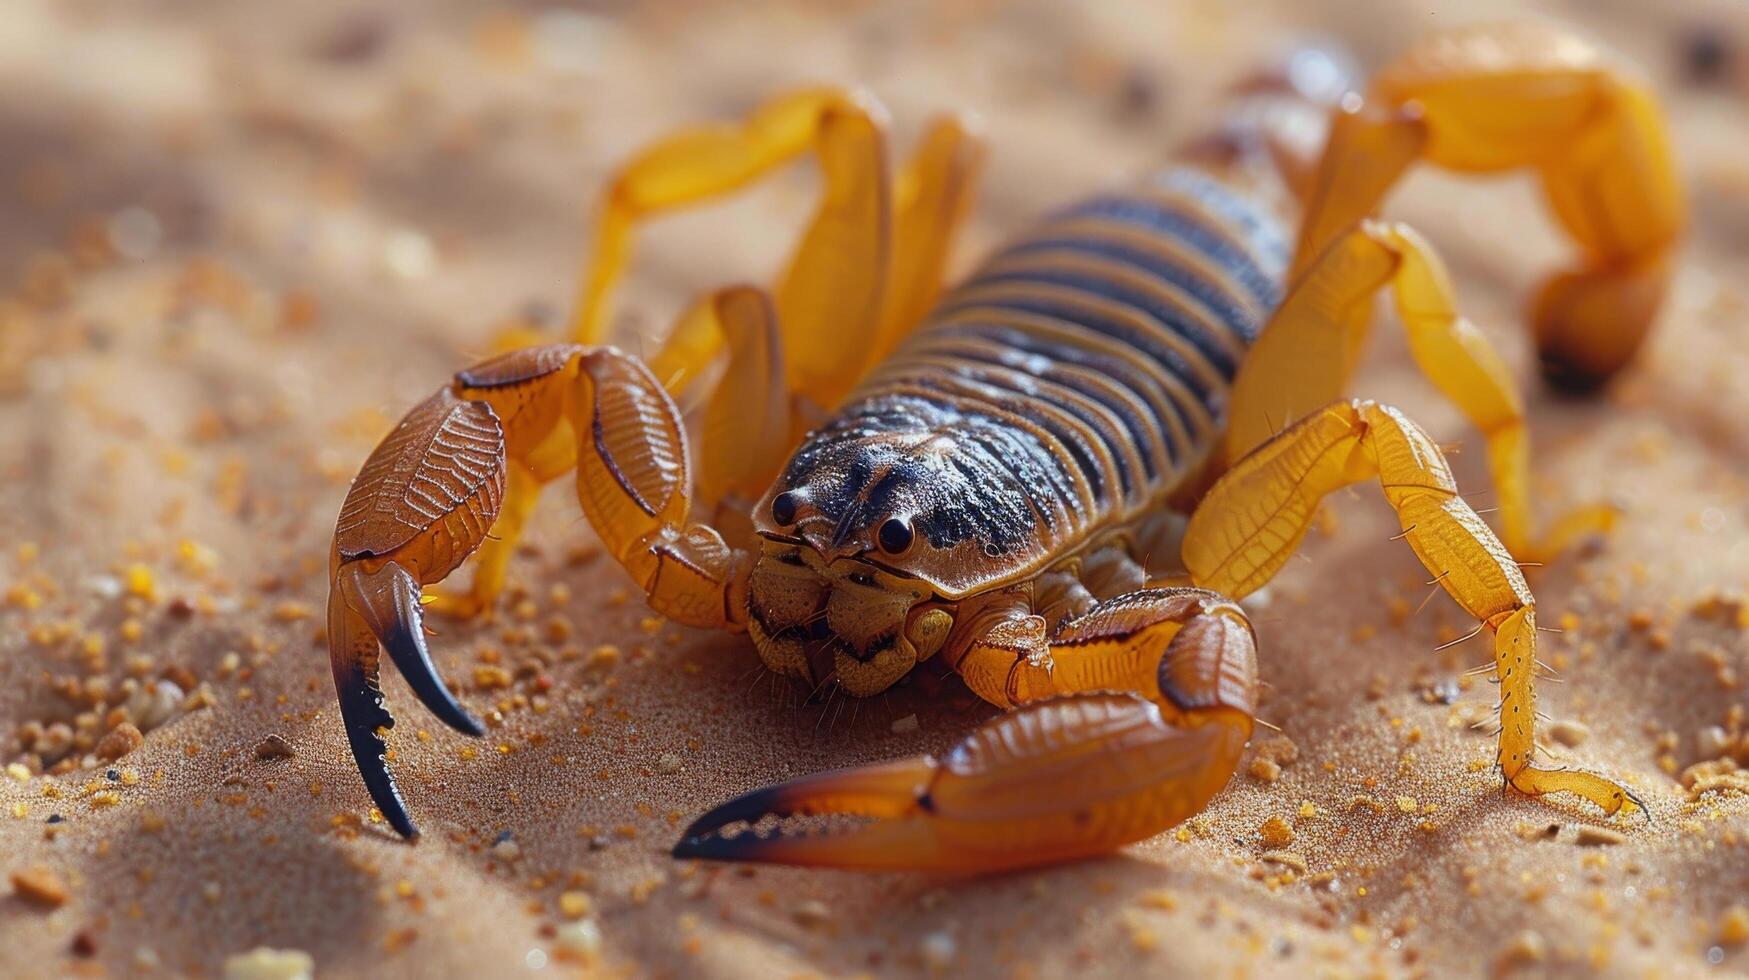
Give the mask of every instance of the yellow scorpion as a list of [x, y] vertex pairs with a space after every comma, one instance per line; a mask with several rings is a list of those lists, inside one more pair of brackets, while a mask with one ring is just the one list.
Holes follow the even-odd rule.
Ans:
[[[1152, 836], [1197, 812], [1227, 783], [1253, 730], [1258, 685], [1255, 634], [1237, 601], [1266, 584], [1296, 548], [1326, 493], [1376, 478], [1417, 557], [1492, 637], [1501, 696], [1497, 762], [1504, 781], [1523, 794], [1574, 793], [1611, 813], [1644, 806], [1624, 787], [1595, 773], [1539, 767], [1534, 736], [1535, 602], [1517, 563], [1609, 526], [1611, 511], [1587, 506], [1534, 534], [1522, 399], [1485, 336], [1458, 314], [1446, 270], [1421, 236], [1373, 217], [1384, 194], [1416, 160], [1471, 174], [1533, 167], [1580, 259], [1540, 288], [1531, 319], [1546, 375], [1564, 386], [1595, 386], [1631, 359], [1664, 295], [1685, 212], [1660, 111], [1646, 86], [1557, 28], [1515, 24], [1440, 34], [1411, 49], [1358, 94], [1340, 57], [1310, 48], [1234, 87], [1222, 123], [1140, 182], [1051, 213], [945, 292], [942, 271], [981, 162], [981, 143], [962, 119], [938, 118], [911, 159], [889, 175], [883, 110], [859, 91], [828, 88], [780, 96], [735, 125], [689, 128], [642, 151], [610, 183], [571, 343], [520, 349], [466, 370], [408, 415], [371, 454], [345, 500], [333, 540], [327, 638], [346, 731], [370, 796], [400, 834], [417, 833], [387, 768], [378, 657], [385, 648], [418, 697], [450, 726], [481, 733], [432, 667], [422, 629], [422, 592], [480, 550], [471, 591], [427, 597], [438, 610], [466, 616], [490, 608], [539, 487], [575, 469], [578, 502], [600, 539], [662, 614], [682, 624], [747, 632], [766, 667], [808, 686], [874, 696], [937, 656], [979, 696], [1004, 710], [947, 754], [806, 777], [727, 802], [686, 829], [674, 855], [854, 868], [1001, 869], [1092, 855]], [[774, 291], [734, 286], [702, 297], [648, 364], [599, 342], [640, 221], [727, 192], [812, 151], [824, 174], [823, 201]], [[1418, 368], [1484, 434], [1505, 544], [1463, 499], [1438, 445], [1397, 408], [1343, 397], [1379, 291], [1389, 286]], [[722, 363], [693, 448], [673, 400]], [[849, 814], [856, 829], [820, 836], [768, 817]], [[695, 498], [715, 508], [715, 526], [688, 517]]]

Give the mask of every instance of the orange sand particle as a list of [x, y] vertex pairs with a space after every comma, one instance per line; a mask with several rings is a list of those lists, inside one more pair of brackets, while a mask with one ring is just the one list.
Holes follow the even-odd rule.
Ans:
[[44, 867], [37, 867], [14, 872], [10, 878], [14, 894], [20, 899], [43, 908], [51, 909], [58, 908], [68, 900], [69, 893], [65, 885], [56, 873]]
[[1291, 844], [1295, 838], [1294, 831], [1287, 821], [1278, 816], [1272, 816], [1257, 829], [1263, 844], [1273, 850], [1279, 850]]
[[1718, 932], [1718, 940], [1721, 944], [1735, 946], [1742, 945], [1749, 941], [1749, 908], [1742, 904], [1735, 904], [1726, 910], [1720, 921]]
[[1273, 783], [1279, 779], [1282, 771], [1281, 766], [1273, 760], [1259, 756], [1253, 759], [1248, 769], [1248, 774], [1253, 778], [1265, 783]]

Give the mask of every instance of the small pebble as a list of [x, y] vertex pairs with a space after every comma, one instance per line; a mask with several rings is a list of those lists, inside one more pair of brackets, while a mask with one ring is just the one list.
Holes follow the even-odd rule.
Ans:
[[1603, 827], [1588, 825], [1583, 825], [1578, 828], [1575, 843], [1580, 846], [1599, 846], [1618, 845], [1623, 843], [1627, 840], [1626, 836], [1614, 830]]
[[42, 908], [51, 909], [60, 907], [70, 896], [65, 885], [56, 873], [44, 867], [36, 867], [12, 873], [10, 879], [14, 894], [19, 898]]
[[431, 240], [420, 232], [409, 229], [402, 229], [391, 233], [383, 244], [383, 261], [385, 268], [399, 278], [413, 280], [425, 277], [433, 271], [437, 261], [437, 252]]
[[945, 931], [936, 931], [923, 936], [920, 945], [920, 950], [925, 967], [935, 972], [944, 972], [951, 968], [957, 955], [957, 944], [953, 936]]
[[127, 755], [139, 747], [143, 742], [143, 736], [139, 728], [128, 722], [122, 722], [105, 735], [97, 744], [93, 751], [97, 758], [106, 762], [113, 762]]
[[658, 772], [664, 775], [671, 775], [679, 773], [682, 768], [682, 761], [680, 756], [671, 752], [662, 754], [659, 759], [657, 765]]
[[1274, 763], [1281, 768], [1292, 766], [1299, 758], [1299, 749], [1296, 743], [1284, 735], [1278, 735], [1262, 742], [1257, 749], [1257, 757]]
[[558, 947], [573, 954], [591, 958], [599, 953], [602, 942], [602, 936], [598, 925], [593, 918], [585, 918], [565, 923], [557, 927], [554, 938]]
[[491, 847], [490, 851], [493, 857], [506, 862], [515, 862], [520, 856], [520, 848], [514, 840], [504, 837], [499, 840]]
[[277, 734], [269, 734], [256, 745], [254, 752], [255, 757], [259, 760], [269, 760], [294, 757], [295, 750], [289, 741]]
[[561, 913], [568, 919], [581, 919], [590, 915], [593, 909], [593, 901], [587, 893], [576, 891], [568, 891], [560, 895], [559, 905]]
[[126, 703], [127, 714], [143, 733], [164, 724], [181, 707], [186, 694], [180, 685], [166, 679], [159, 679], [140, 687]]
[[1725, 754], [1731, 743], [1730, 736], [1722, 726], [1712, 725], [1701, 730], [1696, 736], [1697, 748], [1702, 758], [1707, 759], [1718, 759]]
[[98, 950], [97, 934], [90, 928], [85, 928], [76, 933], [70, 945], [70, 951], [76, 956], [87, 958], [95, 956]]
[[123, 583], [117, 576], [105, 574], [92, 576], [86, 579], [84, 583], [86, 590], [98, 598], [105, 600], [113, 600], [119, 598], [123, 591]]
[[910, 733], [919, 730], [919, 721], [917, 715], [913, 713], [893, 721], [890, 726], [890, 730], [896, 734]]
[[1736, 904], [1729, 907], [1721, 918], [1718, 933], [1718, 941], [1723, 945], [1738, 946], [1749, 942], [1749, 908], [1742, 904]]
[[230, 956], [223, 962], [223, 980], [314, 980], [314, 960], [309, 954], [301, 950], [281, 950], [264, 947], [256, 947], [246, 953]]
[[1291, 844], [1295, 838], [1294, 830], [1281, 816], [1272, 816], [1259, 827], [1258, 832], [1263, 844], [1272, 850], [1280, 850]]
[[1584, 743], [1589, 737], [1591, 733], [1589, 727], [1579, 722], [1563, 719], [1553, 722], [1548, 726], [1547, 733], [1555, 741], [1566, 747], [1576, 747]]
[[1534, 930], [1526, 929], [1517, 934], [1503, 952], [1502, 959], [1506, 964], [1531, 963], [1543, 962], [1547, 954], [1547, 944], [1540, 934]]
[[1684, 73], [1691, 84], [1702, 85], [1715, 83], [1728, 74], [1732, 60], [1732, 49], [1728, 39], [1717, 27], [1709, 25], [1697, 25], [1686, 30], [1681, 39], [1681, 50]]
[[1266, 852], [1259, 857], [1261, 861], [1280, 865], [1291, 868], [1298, 873], [1304, 875], [1308, 870], [1308, 865], [1304, 857], [1294, 852], [1276, 850]]
[[811, 930], [818, 929], [832, 920], [830, 910], [824, 903], [817, 900], [808, 900], [800, 903], [792, 912], [792, 916], [799, 926]]

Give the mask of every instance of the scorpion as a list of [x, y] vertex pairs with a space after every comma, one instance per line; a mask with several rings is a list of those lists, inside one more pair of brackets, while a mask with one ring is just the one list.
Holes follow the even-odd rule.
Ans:
[[[1459, 314], [1444, 265], [1420, 234], [1376, 216], [1385, 193], [1419, 160], [1467, 174], [1532, 168], [1581, 257], [1540, 287], [1529, 314], [1544, 375], [1558, 387], [1594, 388], [1630, 362], [1665, 294], [1684, 209], [1663, 119], [1648, 85], [1557, 26], [1516, 24], [1450, 30], [1414, 44], [1360, 92], [1340, 52], [1306, 46], [1230, 87], [1221, 121], [1141, 181], [1050, 213], [948, 289], [943, 268], [981, 167], [983, 142], [964, 116], [937, 116], [909, 160], [889, 174], [884, 109], [859, 90], [829, 86], [774, 97], [737, 123], [687, 128], [634, 156], [608, 185], [570, 342], [519, 348], [462, 371], [402, 420], [371, 454], [346, 495], [333, 538], [327, 639], [346, 735], [372, 801], [403, 837], [418, 833], [388, 768], [379, 657], [385, 651], [428, 710], [463, 733], [483, 732], [432, 666], [422, 608], [465, 617], [489, 611], [540, 487], [574, 470], [578, 503], [604, 547], [670, 621], [746, 633], [766, 669], [812, 688], [876, 696], [935, 656], [982, 699], [1003, 710], [946, 753], [808, 776], [741, 796], [698, 818], [673, 849], [674, 856], [864, 869], [999, 870], [1095, 855], [1153, 836], [1198, 812], [1226, 785], [1251, 738], [1260, 696], [1255, 633], [1239, 601], [1268, 583], [1298, 546], [1327, 493], [1376, 479], [1416, 556], [1492, 641], [1500, 695], [1497, 764], [1503, 783], [1528, 796], [1570, 792], [1613, 815], [1647, 808], [1628, 788], [1593, 772], [1539, 765], [1535, 738], [1536, 604], [1516, 559], [1547, 556], [1611, 526], [1612, 508], [1579, 505], [1539, 534], [1533, 530], [1526, 420], [1515, 381], [1482, 332]], [[604, 343], [611, 292], [626, 270], [639, 224], [663, 212], [727, 194], [810, 152], [823, 172], [822, 200], [775, 289], [731, 285], [698, 298], [647, 362]], [[1464, 500], [1439, 445], [1398, 408], [1343, 396], [1381, 293], [1390, 290], [1416, 366], [1485, 438], [1501, 536]], [[468, 591], [424, 593], [480, 551]], [[854, 823], [831, 834], [794, 827], [798, 816]], [[690, 440], [677, 397], [699, 402], [698, 436]]]

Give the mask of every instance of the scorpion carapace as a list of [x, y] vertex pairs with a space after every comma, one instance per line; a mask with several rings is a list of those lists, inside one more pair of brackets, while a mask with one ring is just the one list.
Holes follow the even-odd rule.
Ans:
[[[1371, 217], [1387, 188], [1417, 158], [1470, 172], [1534, 165], [1585, 259], [1541, 291], [1534, 322], [1549, 371], [1569, 383], [1595, 383], [1625, 363], [1655, 311], [1682, 213], [1660, 120], [1647, 91], [1553, 28], [1511, 26], [1439, 35], [1388, 69], [1363, 101], [1335, 57], [1312, 49], [1237, 87], [1223, 124], [1143, 182], [1052, 212], [943, 295], [940, 272], [978, 171], [982, 148], [963, 120], [938, 119], [911, 160], [889, 177], [882, 111], [863, 94], [827, 88], [776, 98], [738, 125], [687, 129], [640, 154], [610, 184], [573, 343], [522, 348], [459, 374], [377, 447], [344, 504], [333, 551], [329, 643], [347, 731], [373, 800], [403, 835], [414, 829], [385, 763], [378, 641], [426, 704], [455, 728], [478, 732], [431, 666], [421, 627], [420, 593], [480, 549], [471, 590], [424, 597], [439, 612], [471, 616], [492, 603], [539, 487], [573, 470], [583, 513], [656, 610], [681, 623], [747, 632], [765, 665], [808, 686], [871, 696], [937, 656], [986, 701], [1006, 710], [947, 755], [810, 777], [727, 802], [687, 828], [676, 855], [868, 868], [994, 869], [1094, 854], [1154, 834], [1197, 811], [1227, 782], [1252, 731], [1258, 683], [1255, 633], [1236, 601], [1267, 583], [1299, 544], [1326, 493], [1376, 478], [1418, 558], [1493, 638], [1502, 695], [1498, 761], [1503, 780], [1523, 793], [1573, 792], [1612, 814], [1639, 801], [1604, 776], [1538, 767], [1534, 734], [1535, 603], [1516, 561], [1610, 526], [1612, 511], [1588, 506], [1533, 534], [1526, 429], [1518, 392], [1484, 335], [1459, 315], [1443, 264], [1415, 232]], [[824, 200], [774, 291], [737, 285], [708, 295], [686, 312], [650, 365], [601, 343], [607, 302], [642, 218], [734, 189], [811, 150], [824, 171]], [[1389, 287], [1418, 366], [1485, 436], [1505, 542], [1462, 500], [1438, 445], [1397, 409], [1342, 397], [1369, 326], [1374, 294]], [[750, 827], [774, 815], [831, 813], [863, 818], [855, 831], [819, 837]], [[724, 362], [691, 442], [674, 398]], [[713, 508], [714, 523], [692, 516], [695, 497]]]

